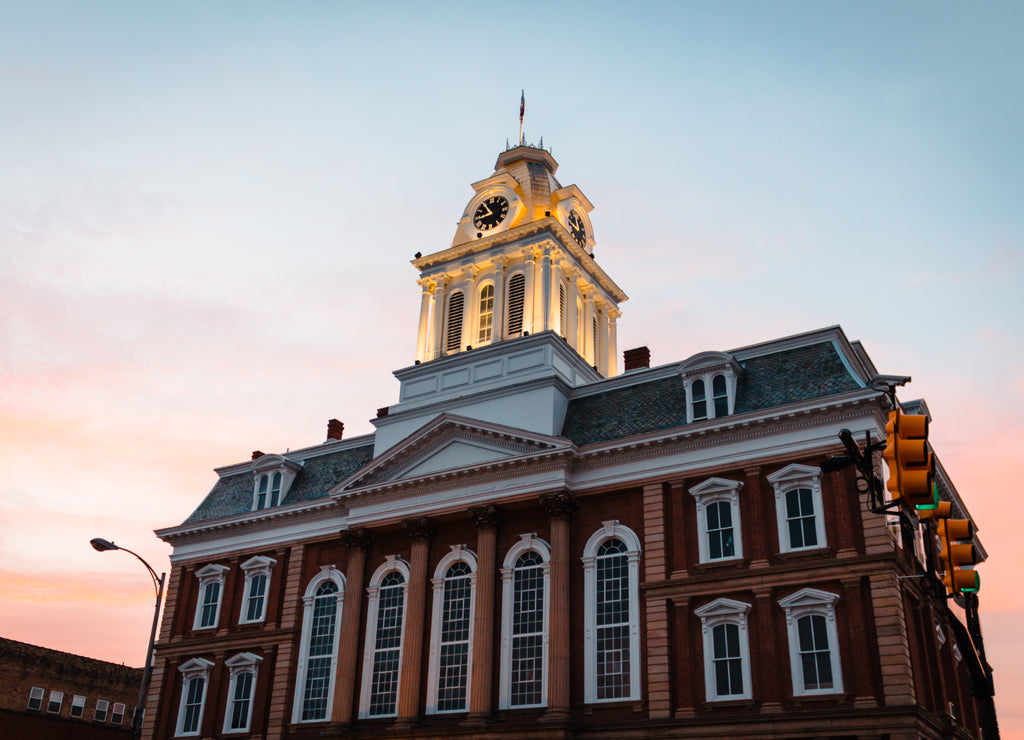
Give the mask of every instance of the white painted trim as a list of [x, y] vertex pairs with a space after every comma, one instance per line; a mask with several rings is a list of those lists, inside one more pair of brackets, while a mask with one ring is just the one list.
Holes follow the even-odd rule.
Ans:
[[[450, 552], [441, 559], [436, 568], [432, 582], [432, 611], [426, 709], [426, 714], [446, 714], [467, 712], [470, 704], [472, 680], [472, 661], [474, 641], [475, 604], [477, 576], [477, 560], [475, 554], [464, 545], [452, 545]], [[466, 686], [466, 702], [463, 708], [451, 710], [438, 710], [438, 686], [440, 670], [440, 656], [445, 578], [448, 569], [457, 562], [464, 562], [470, 567], [470, 594]]]
[[[640, 664], [641, 660], [639, 632], [640, 615], [639, 610], [639, 563], [641, 552], [640, 540], [632, 530], [615, 520], [603, 521], [603, 527], [591, 536], [583, 550], [585, 630], [584, 702], [589, 703], [634, 700], [640, 698], [641, 690]], [[619, 539], [626, 545], [627, 553], [629, 592], [630, 655], [630, 681], [629, 696], [597, 699], [597, 578], [596, 557], [599, 546], [604, 542], [614, 538]]]
[[[410, 565], [397, 555], [385, 556], [385, 562], [378, 567], [372, 576], [367, 589], [368, 601], [363, 667], [359, 707], [359, 719], [397, 716], [397, 710], [401, 687], [401, 665], [404, 658], [404, 640], [406, 623], [408, 618], [408, 589], [410, 577]], [[372, 690], [371, 686], [375, 653], [374, 649], [378, 617], [380, 584], [385, 576], [396, 570], [404, 576], [402, 621], [398, 673], [399, 679], [396, 685], [395, 711], [389, 714], [369, 715], [369, 707]]]
[[[343, 605], [346, 580], [344, 574], [332, 565], [324, 565], [310, 581], [303, 595], [303, 615], [301, 623], [301, 641], [296, 673], [295, 693], [293, 699], [292, 723], [308, 723], [322, 721], [328, 721], [331, 717]], [[317, 590], [328, 580], [338, 585], [338, 590], [335, 594], [335, 626], [325, 718], [301, 720], [303, 698], [306, 680], [306, 673], [309, 657], [313, 611]]]
[[[502, 580], [502, 608], [499, 701], [499, 709], [542, 707], [547, 706], [547, 693], [549, 669], [549, 644], [550, 638], [549, 625], [550, 603], [550, 547], [547, 542], [532, 533], [520, 534], [520, 541], [515, 543], [506, 554], [500, 571]], [[537, 552], [542, 561], [543, 587], [543, 605], [542, 672], [541, 702], [537, 704], [511, 706], [512, 637], [513, 581], [515, 563], [522, 554], [529, 551]]]
[[[225, 666], [230, 669], [230, 675], [223, 729], [224, 734], [248, 732], [250, 727], [256, 691], [256, 685], [259, 665], [262, 661], [262, 657], [250, 652], [242, 652], [225, 661]], [[238, 679], [242, 673], [248, 673], [252, 675], [252, 680], [248, 702], [248, 710], [244, 727], [231, 729], [230, 725], [233, 715], [234, 696]]]
[[[836, 594], [813, 588], [805, 588], [778, 601], [785, 612], [788, 638], [792, 683], [794, 696], [832, 694], [844, 692], [834, 605], [840, 597]], [[817, 615], [825, 618], [833, 683], [833, 687], [829, 689], [808, 690], [804, 686], [802, 666], [799, 649], [798, 620], [810, 615]]]
[[[719, 598], [693, 611], [701, 619], [703, 644], [706, 701], [712, 702], [748, 699], [752, 697], [752, 688], [747, 620], [747, 616], [751, 609], [750, 604], [724, 598]], [[724, 624], [732, 624], [738, 626], [743, 692], [738, 695], [718, 695], [714, 658], [714, 628]]]
[[[226, 573], [230, 570], [227, 566], [216, 564], [208, 564], [194, 573], [199, 581], [199, 586], [193, 624], [193, 630], [216, 629], [219, 623], [219, 617], [224, 598], [224, 588]], [[218, 584], [218, 591], [214, 616], [212, 624], [202, 625], [202, 616], [204, 609], [207, 586], [214, 583]]]
[[[820, 468], [797, 464], [791, 464], [767, 476], [767, 480], [773, 485], [780, 551], [784, 553], [789, 552], [819, 549], [827, 547]], [[817, 543], [811, 546], [795, 547], [791, 543], [788, 523], [786, 495], [794, 489], [810, 489], [814, 508], [815, 528]]]
[[[743, 555], [742, 534], [742, 526], [739, 503], [739, 492], [744, 484], [738, 481], [712, 477], [689, 489], [689, 493], [695, 498], [698, 530], [699, 560], [701, 564], [742, 559]], [[722, 500], [729, 504], [732, 518], [734, 549], [733, 555], [712, 559], [710, 552], [710, 543], [706, 511], [708, 505]]]
[[[202, 731], [202, 724], [209, 684], [209, 673], [214, 664], [213, 662], [203, 658], [193, 658], [180, 665], [178, 669], [182, 676], [182, 685], [176, 724], [175, 736], [199, 736]], [[185, 717], [185, 705], [189, 681], [195, 678], [202, 678], [203, 686], [196, 730], [191, 732], [183, 732], [183, 725]]]
[[[276, 563], [275, 559], [263, 556], [255, 556], [240, 564], [245, 576], [239, 615], [239, 624], [258, 623], [265, 620], [270, 592], [270, 580], [273, 569]], [[250, 597], [250, 589], [252, 581], [257, 575], [263, 575], [267, 577], [266, 589], [264, 594], [261, 613], [251, 620], [246, 619]]]

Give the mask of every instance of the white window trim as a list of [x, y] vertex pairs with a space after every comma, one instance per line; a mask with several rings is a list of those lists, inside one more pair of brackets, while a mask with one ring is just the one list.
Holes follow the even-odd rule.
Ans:
[[[451, 545], [451, 551], [437, 565], [432, 582], [432, 612], [426, 714], [443, 714], [464, 713], [468, 711], [471, 697], [475, 606], [477, 575], [477, 560], [475, 554], [463, 545]], [[452, 710], [438, 710], [438, 687], [440, 668], [440, 650], [445, 578], [448, 569], [457, 562], [464, 562], [470, 567], [470, 608], [466, 687], [466, 703], [463, 708]]]
[[[497, 292], [494, 277], [489, 277], [480, 282], [476, 287], [474, 311], [473, 314], [473, 325], [475, 328], [472, 333], [473, 341], [469, 343], [475, 347], [481, 347], [489, 345], [495, 341], [496, 336], [495, 307], [496, 309]], [[491, 286], [492, 290], [491, 301], [491, 338], [484, 340], [480, 340], [480, 324], [483, 314], [481, 310], [481, 306], [483, 293], [487, 286]]]
[[252, 464], [253, 480], [253, 490], [251, 510], [257, 511], [257, 506], [260, 481], [263, 476], [267, 476], [267, 499], [262, 511], [271, 509], [270, 499], [273, 488], [273, 473], [281, 472], [282, 478], [277, 507], [281, 505], [287, 496], [298, 473], [303, 467], [304, 463], [300, 461], [290, 460], [278, 454], [268, 454], [257, 458]]
[[[69, 716], [72, 718], [81, 718], [84, 716], [84, 712], [86, 701], [86, 696], [74, 694], [69, 712]], [[76, 715], [76, 708], [78, 712]]]
[[[806, 551], [828, 547], [825, 530], [820, 468], [796, 464], [792, 464], [767, 476], [767, 480], [773, 485], [775, 496], [775, 505], [779, 538], [780, 552]], [[789, 491], [802, 488], [811, 489], [815, 518], [815, 528], [818, 544], [805, 547], [793, 547], [790, 540], [787, 512], [786, 497]]]
[[[743, 486], [742, 482], [713, 477], [688, 490], [696, 502], [698, 529], [699, 562], [703, 564], [710, 563], [726, 562], [743, 559], [742, 526], [739, 503], [739, 492]], [[733, 530], [734, 552], [733, 556], [712, 559], [710, 555], [709, 537], [706, 514], [706, 509], [709, 504], [723, 500], [730, 504]]]
[[[693, 611], [701, 620], [703, 639], [705, 686], [707, 702], [715, 702], [751, 699], [752, 691], [747, 616], [751, 609], [750, 604], [724, 598], [719, 598]], [[718, 695], [714, 658], [714, 648], [713, 631], [715, 627], [724, 624], [732, 624], [738, 627], [743, 690], [741, 694]]]
[[[46, 705], [46, 714], [60, 714], [63, 704], [64, 692], [56, 690], [50, 690]], [[55, 702], [57, 703], [57, 710], [51, 710], [50, 705]]]
[[[638, 700], [641, 694], [639, 621], [639, 563], [641, 551], [640, 540], [632, 530], [615, 520], [603, 521], [603, 527], [594, 533], [584, 547], [582, 559], [584, 571], [585, 647], [585, 687], [584, 700], [587, 704]], [[628, 696], [601, 699], [597, 699], [597, 618], [596, 614], [597, 582], [596, 556], [599, 547], [603, 542], [613, 538], [621, 539], [626, 546], [630, 590], [629, 599], [630, 647], [630, 687]]]
[[[723, 417], [716, 415], [715, 410], [713, 377], [720, 375], [724, 376], [726, 385], [727, 405], [727, 416], [732, 416], [735, 412], [737, 381], [737, 372], [731, 367], [718, 367], [702, 372], [696, 372], [685, 377], [686, 413], [687, 423], [712, 420]], [[698, 380], [703, 381], [704, 387], [705, 417], [695, 418], [693, 410], [693, 383]]]
[[[109, 700], [98, 699], [94, 711], [94, 715], [93, 722], [105, 723], [107, 720], [109, 709]], [[99, 717], [102, 711], [102, 719]]]
[[[126, 705], [121, 702], [115, 702], [111, 708], [110, 721], [112, 725], [122, 725], [126, 711]], [[118, 707], [120, 707], [120, 711], [118, 711]], [[119, 719], [116, 718], [120, 715]]]
[[[223, 729], [224, 734], [249, 732], [255, 699], [258, 668], [263, 658], [251, 652], [242, 652], [225, 661], [225, 665], [230, 671], [230, 675]], [[244, 672], [252, 675], [251, 692], [248, 701], [248, 713], [246, 717], [244, 728], [237, 728], [233, 729], [230, 727], [233, 714], [233, 704], [237, 681]]]
[[394, 571], [400, 572], [404, 576], [403, 591], [403, 613], [402, 636], [399, 649], [398, 681], [396, 685], [396, 693], [400, 698], [401, 684], [401, 668], [404, 657], [404, 639], [408, 617], [408, 589], [410, 578], [410, 565], [397, 555], [388, 555], [383, 564], [377, 568], [370, 580], [370, 584], [367, 589], [368, 601], [365, 644], [359, 708], [359, 719], [397, 717], [397, 699], [395, 712], [376, 715], [369, 714], [372, 685], [373, 666], [375, 654], [374, 649], [378, 614], [380, 585], [385, 576]]
[[[534, 533], [520, 534], [520, 541], [514, 544], [506, 554], [501, 570], [502, 586], [502, 611], [499, 698], [499, 709], [521, 709], [533, 707], [547, 707], [549, 660], [550, 569], [550, 548], [547, 542], [540, 538]], [[536, 704], [511, 706], [511, 699], [513, 592], [513, 579], [515, 563], [521, 555], [529, 551], [537, 552], [542, 561], [543, 585], [543, 606], [542, 675], [541, 702]]]
[[[30, 690], [27, 706], [27, 711], [40, 711], [44, 708], [45, 688], [41, 687], [31, 687]], [[37, 702], [38, 706], [33, 707], [33, 702]]]
[[[182, 675], [182, 686], [176, 725], [175, 736], [196, 736], [201, 735], [206, 701], [209, 684], [209, 673], [214, 664], [213, 662], [202, 658], [193, 658], [179, 666], [179, 671]], [[193, 732], [182, 732], [185, 715], [185, 704], [187, 697], [188, 682], [194, 678], [203, 678], [203, 687], [197, 723], [197, 729]]]
[[[843, 692], [843, 685], [834, 605], [840, 597], [836, 594], [812, 588], [805, 588], [778, 601], [785, 612], [788, 638], [793, 692], [795, 696], [834, 694]], [[797, 623], [800, 618], [809, 615], [819, 615], [825, 618], [833, 680], [833, 687], [829, 689], [808, 690], [804, 688], [803, 673], [799, 650], [799, 636]]]
[[[303, 609], [301, 641], [296, 673], [295, 693], [293, 702], [292, 723], [308, 723], [329, 721], [331, 717], [334, 689], [346, 579], [344, 575], [332, 565], [324, 565], [310, 581], [303, 595]], [[335, 627], [325, 719], [301, 720], [311, 637], [311, 623], [317, 590], [327, 581], [332, 581], [339, 587], [335, 595], [336, 602]]]
[[[241, 564], [241, 568], [245, 575], [242, 602], [239, 614], [239, 624], [247, 624], [263, 622], [266, 616], [270, 590], [270, 580], [272, 571], [276, 563], [275, 559], [264, 556], [254, 556]], [[250, 598], [250, 589], [253, 578], [260, 575], [265, 575], [267, 579], [266, 589], [263, 599], [262, 611], [256, 618], [251, 620], [247, 619], [248, 609]]]
[[[193, 630], [208, 629], [216, 629], [219, 623], [219, 617], [224, 598], [224, 586], [226, 574], [229, 570], [227, 566], [215, 564], [209, 564], [195, 572], [199, 585], [197, 601], [193, 625]], [[213, 624], [205, 626], [201, 625], [206, 586], [214, 582], [219, 583], [218, 596]]]

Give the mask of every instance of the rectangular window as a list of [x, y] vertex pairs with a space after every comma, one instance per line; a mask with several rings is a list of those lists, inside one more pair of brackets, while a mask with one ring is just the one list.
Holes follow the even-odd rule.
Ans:
[[51, 690], [47, 707], [47, 713], [59, 714], [62, 706], [63, 698], [63, 692], [59, 691], [53, 691]]
[[106, 700], [101, 699], [97, 701], [94, 716], [94, 721], [100, 723], [106, 723], [109, 705], [109, 702]]
[[41, 710], [45, 691], [43, 687], [31, 687], [27, 707], [28, 711], [37, 711]]
[[220, 583], [215, 581], [206, 584], [203, 590], [203, 598], [201, 606], [202, 610], [200, 624], [200, 628], [214, 627], [216, 623], [220, 591]]
[[795, 549], [817, 546], [816, 524], [812, 492], [809, 488], [792, 489], [786, 493], [786, 502], [787, 518], [790, 540], [790, 548]]
[[180, 734], [197, 734], [199, 730], [199, 721], [201, 716], [205, 681], [203, 677], [195, 677], [186, 681], [186, 690]]
[[114, 725], [120, 726], [123, 721], [126, 707], [124, 703], [115, 702], [112, 709], [111, 718], [111, 723]]
[[86, 697], [81, 695], [74, 695], [70, 711], [70, 717], [78, 719], [83, 717]]
[[799, 619], [797, 624], [799, 637], [799, 650], [805, 691], [829, 690], [833, 688], [833, 682], [830, 651], [825, 617], [818, 615], [809, 615]]
[[264, 574], [258, 574], [251, 577], [247, 602], [246, 621], [249, 622], [262, 621], [264, 613], [264, 607], [268, 576]]
[[707, 529], [710, 560], [734, 557], [734, 545], [731, 506], [729, 502], [721, 501], [709, 504], [706, 509]]
[[742, 659], [740, 651], [739, 628], [736, 624], [721, 624], [715, 626], [713, 630], [714, 668], [716, 687], [716, 696], [721, 697], [743, 695]]
[[234, 694], [232, 698], [230, 730], [248, 730], [253, 681], [253, 672], [247, 671], [239, 674], [236, 679]]

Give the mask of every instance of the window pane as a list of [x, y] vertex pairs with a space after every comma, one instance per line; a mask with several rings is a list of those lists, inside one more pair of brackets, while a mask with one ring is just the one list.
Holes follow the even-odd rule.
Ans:
[[543, 562], [539, 554], [529, 550], [518, 558], [514, 567], [513, 580], [512, 636], [511, 657], [511, 707], [543, 704], [543, 617], [544, 613]]
[[830, 648], [828, 644], [827, 625], [825, 617], [818, 615], [809, 615], [799, 619], [797, 624], [799, 637], [801, 665], [805, 690], [829, 689], [833, 687], [833, 680], [831, 668]]
[[282, 474], [278, 472], [273, 475], [273, 482], [271, 490], [270, 506], [277, 506], [279, 503], [280, 494], [282, 483]]
[[232, 703], [231, 729], [245, 729], [248, 725], [250, 700], [251, 700], [253, 676], [251, 672], [246, 671], [237, 676]]
[[723, 417], [728, 415], [728, 402], [726, 382], [724, 375], [716, 375], [712, 381], [712, 386], [715, 414], [716, 417]]
[[457, 562], [449, 568], [445, 579], [442, 609], [441, 638], [438, 684], [438, 711], [456, 711], [465, 710], [468, 691], [469, 630], [472, 617], [470, 610], [472, 592], [470, 567], [465, 562]]
[[708, 505], [705, 511], [707, 523], [708, 549], [709, 559], [717, 559], [731, 557], [735, 554], [733, 535], [731, 506], [729, 502], [718, 501]]
[[620, 540], [611, 538], [598, 548], [596, 563], [597, 683], [597, 699], [608, 699], [629, 696], [630, 680], [629, 570], [625, 544]]
[[250, 579], [250, 584], [246, 616], [246, 621], [256, 621], [262, 619], [267, 581], [267, 576], [264, 574], [257, 574]]
[[308, 660], [303, 695], [302, 720], [326, 719], [326, 714], [334, 649], [334, 638], [337, 615], [337, 596], [338, 586], [329, 580], [319, 587], [314, 598], [310, 628]]
[[378, 608], [376, 625], [369, 714], [373, 716], [394, 714], [396, 708], [397, 692], [401, 655], [400, 651], [404, 616], [404, 577], [395, 570], [385, 576], [378, 594]]
[[202, 706], [202, 698], [205, 681], [200, 677], [196, 677], [188, 680], [187, 684], [184, 716], [182, 724], [182, 732], [189, 733], [193, 733], [198, 731], [200, 715]]
[[494, 286], [489, 284], [483, 287], [480, 294], [479, 313], [479, 321], [478, 342], [483, 343], [488, 342], [492, 339], [493, 321]]

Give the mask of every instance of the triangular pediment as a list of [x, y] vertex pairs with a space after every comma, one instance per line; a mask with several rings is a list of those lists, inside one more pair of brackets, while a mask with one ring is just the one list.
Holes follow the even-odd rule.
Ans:
[[388, 485], [415, 479], [427, 479], [455, 472], [490, 466], [570, 447], [568, 440], [449, 414], [442, 414], [390, 449], [368, 466], [333, 488], [330, 493], [334, 495], [366, 487]]

